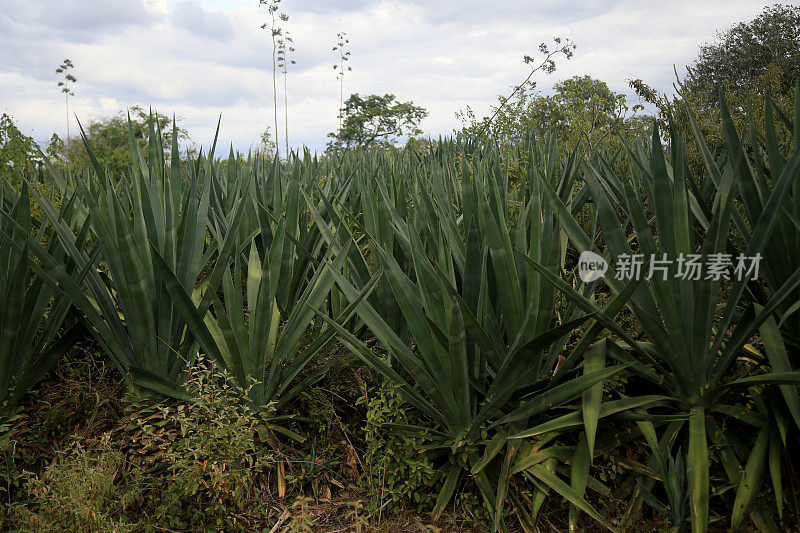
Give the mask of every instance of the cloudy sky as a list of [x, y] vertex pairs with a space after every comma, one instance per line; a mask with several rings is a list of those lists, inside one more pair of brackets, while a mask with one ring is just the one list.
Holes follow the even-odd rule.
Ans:
[[[557, 35], [569, 37], [579, 45], [571, 62], [560, 61], [555, 74], [538, 78], [539, 86], [545, 91], [560, 79], [584, 73], [606, 81], [613, 89], [628, 93], [626, 79], [639, 77], [662, 90], [671, 90], [674, 66], [681, 70], [695, 55], [700, 44], [713, 38], [716, 31], [757, 15], [766, 2], [749, 0], [572, 0], [445, 1], [437, 0], [284, 0], [280, 6], [291, 18], [285, 26], [294, 35], [296, 64], [289, 74], [289, 144], [324, 148], [326, 133], [336, 128], [339, 87], [332, 66], [337, 31], [347, 31], [351, 44], [351, 70], [345, 78], [345, 93], [394, 93], [400, 100], [412, 100], [431, 112], [421, 127], [430, 135], [448, 134], [460, 124], [453, 114], [469, 105], [481, 115], [509, 86], [524, 79], [529, 71], [521, 56], [535, 53], [539, 43]], [[256, 0], [0, 0], [0, 111], [13, 114], [21, 130], [44, 142], [54, 131], [63, 136], [66, 117], [54, 70], [66, 56], [73, 60], [78, 81], [71, 107], [81, 121], [108, 116], [137, 103], [179, 116], [197, 145], [210, 143], [218, 115], [222, 113], [221, 139], [245, 151], [272, 120], [271, 41], [268, 33], [259, 27], [268, 15]]]

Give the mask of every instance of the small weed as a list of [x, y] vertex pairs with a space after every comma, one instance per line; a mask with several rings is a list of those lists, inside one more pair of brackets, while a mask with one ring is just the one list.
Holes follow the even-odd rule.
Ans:
[[106, 439], [89, 451], [85, 444], [77, 440], [60, 453], [41, 475], [28, 475], [25, 490], [29, 503], [14, 504], [14, 516], [17, 527], [20, 531], [107, 531], [121, 532], [133, 530], [133, 525], [120, 518], [133, 501], [133, 492], [122, 492], [115, 482], [122, 460], [121, 456], [110, 448]]

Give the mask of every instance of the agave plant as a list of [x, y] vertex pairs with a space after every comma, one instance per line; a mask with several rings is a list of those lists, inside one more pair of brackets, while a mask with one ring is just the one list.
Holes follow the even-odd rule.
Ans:
[[[778, 291], [800, 266], [800, 191], [797, 184], [797, 168], [792, 166], [794, 161], [791, 156], [800, 152], [800, 85], [795, 90], [794, 122], [785, 116], [767, 96], [765, 103], [764, 135], [760, 133], [750, 115], [747, 120], [747, 132], [752, 148], [749, 155], [745, 149], [745, 139], [740, 137], [735, 128], [725, 99], [721, 97], [721, 113], [726, 141], [727, 171], [734, 174], [742, 208], [733, 219], [740, 251], [749, 255], [754, 248], [761, 248], [763, 280], [767, 288], [767, 294], [756, 279], [746, 288], [761, 305], [767, 305], [770, 296]], [[784, 343], [765, 342], [765, 351], [774, 370], [787, 371], [800, 367], [800, 314], [796, 313], [800, 306], [800, 289], [794, 289], [775, 309]], [[775, 209], [776, 225], [763, 246], [754, 240], [761, 237], [751, 232], [767, 209]], [[786, 385], [781, 387], [785, 405], [796, 425], [800, 430], [800, 400], [796, 387]], [[788, 161], [778, 146], [778, 121], [775, 117], [776, 112], [793, 137], [793, 145]], [[762, 325], [762, 336], [765, 340], [773, 337], [771, 320]], [[795, 176], [790, 186], [781, 182], [781, 176]]]
[[[800, 215], [797, 184], [792, 182], [787, 191], [780, 187], [780, 178], [787, 172], [797, 172], [791, 168], [793, 157], [800, 149], [800, 85], [795, 90], [794, 116], [792, 121], [767, 97], [765, 102], [764, 134], [760, 132], [751, 115], [747, 115], [747, 131], [740, 137], [734, 125], [726, 100], [721, 98], [721, 114], [725, 138], [726, 171], [733, 172], [742, 208], [734, 215], [734, 226], [745, 250], [755, 245], [753, 229], [768, 207], [778, 206], [776, 227], [763, 247], [763, 279], [771, 292], [775, 292], [800, 266], [798, 258], [798, 222]], [[797, 329], [800, 319], [793, 311], [799, 307], [800, 291], [796, 291], [779, 306], [777, 310], [782, 322], [784, 333], [795, 349], [800, 345], [797, 335]], [[782, 152], [778, 141], [779, 135], [778, 131], [781, 122], [794, 138], [788, 154]], [[747, 287], [762, 304], [768, 296], [754, 283]], [[773, 195], [779, 195], [778, 203], [772, 201]]]
[[325, 241], [306, 206], [305, 195], [310, 194], [316, 183], [306, 169], [302, 168], [299, 160], [295, 159], [285, 172], [281, 172], [278, 165], [274, 164], [265, 183], [255, 179], [253, 205], [257, 216], [258, 230], [256, 241], [260, 257], [266, 262], [268, 255], [277, 254], [283, 259], [280, 268], [280, 277], [282, 284], [276, 287], [276, 300], [280, 310], [286, 317], [290, 314], [305, 291], [315, 272], [321, 264], [327, 249]]
[[[182, 174], [177, 145], [177, 128], [173, 127], [171, 165], [166, 167], [160, 141], [151, 124], [149, 154], [147, 162], [131, 134], [132, 169], [129, 178], [113, 183], [95, 157], [85, 137], [84, 141], [97, 175], [95, 181], [79, 182], [77, 195], [89, 214], [83, 231], [90, 231], [90, 235], [75, 234], [72, 225], [60, 215], [51, 202], [40, 194], [37, 198], [68, 257], [85, 276], [82, 280], [59, 273], [59, 287], [83, 314], [92, 332], [119, 368], [130, 389], [136, 392], [147, 389], [169, 396], [186, 397], [182, 385], [196, 350], [191, 335], [187, 333], [184, 320], [169, 297], [151, 243], [187, 290], [193, 290], [212, 257], [217, 259], [211, 278], [219, 279], [233, 243], [207, 243], [207, 233], [211, 180], [201, 178], [204, 167], [201, 155], [188, 177]], [[53, 258], [44, 253], [36, 253], [37, 257], [47, 265], [55, 265]], [[100, 247], [95, 254], [83, 243], [89, 237]]]
[[[69, 299], [62, 298], [60, 292], [45, 282], [44, 275], [36, 272], [34, 263], [30, 256], [31, 247], [45, 247], [50, 255], [65, 268], [74, 271], [74, 267], [64, 263], [65, 255], [47, 224], [33, 218], [31, 214], [31, 201], [27, 185], [23, 183], [19, 194], [11, 198], [11, 191], [0, 186], [0, 206], [10, 205], [10, 210], [0, 209], [0, 235], [3, 244], [0, 248], [0, 343], [0, 417], [12, 414], [20, 398], [44, 376], [85, 332], [79, 322], [62, 330], [69, 321], [71, 306]], [[72, 202], [64, 201], [58, 215], [68, 221], [74, 212]]]
[[[765, 114], [763, 135], [749, 113], [747, 117], [746, 131], [741, 138], [736, 130], [724, 94], [720, 99], [721, 115], [725, 139], [725, 171], [734, 174], [740, 208], [733, 215], [735, 234], [730, 247], [750, 256], [756, 249], [762, 258], [762, 278], [750, 282], [745, 290], [756, 303], [755, 310], [768, 306], [773, 295], [778, 294], [800, 267], [798, 260], [800, 240], [800, 208], [797, 184], [800, 173], [796, 156], [800, 149], [800, 85], [795, 90], [793, 121], [788, 117], [767, 97], [764, 104]], [[783, 519], [782, 461], [781, 457], [790, 429], [786, 420], [794, 420], [795, 431], [800, 428], [800, 398], [796, 385], [784, 384], [779, 386], [779, 394], [763, 390], [756, 399], [756, 407], [762, 416], [740, 418], [759, 435], [748, 453], [728, 454], [723, 463], [732, 482], [738, 485], [743, 496], [736, 500], [733, 512], [733, 524], [738, 527], [741, 523], [748, 504], [759, 489], [768, 465], [778, 516]], [[790, 372], [800, 367], [800, 338], [797, 334], [800, 318], [796, 311], [800, 306], [800, 290], [795, 286], [775, 308], [775, 318], [768, 317], [759, 328], [767, 365], [775, 372]], [[768, 212], [776, 219], [774, 230], [765, 238], [753, 230]], [[786, 152], [781, 151], [778, 140], [780, 122], [793, 138]], [[758, 520], [767, 521], [771, 512], [757, 507], [754, 511]], [[717, 432], [726, 447], [730, 443], [723, 432]]]
[[[591, 337], [585, 338], [570, 358], [560, 357], [570, 333], [592, 317], [573, 308], [559, 309], [556, 292], [530, 264], [535, 260], [558, 272], [565, 252], [555, 214], [542, 200], [540, 183], [547, 180], [568, 193], [576, 178], [573, 158], [562, 167], [556, 145], [534, 152], [529, 176], [519, 191], [520, 213], [510, 221], [507, 183], [496, 158], [490, 153], [473, 159], [472, 168], [464, 156], [459, 194], [464, 213], [457, 213], [441, 179], [430, 176], [415, 182], [414, 204], [419, 208], [406, 220], [385, 203], [392, 217], [393, 238], [412, 261], [412, 270], [406, 273], [387, 245], [370, 235], [369, 252], [378, 256], [379, 273], [402, 311], [410, 335], [408, 342], [366, 298], [355, 309], [396, 365], [392, 365], [335, 321], [325, 318], [353, 353], [399, 388], [404, 399], [435, 423], [435, 428], [411, 428], [434, 435], [428, 452], [443, 463], [440, 472], [444, 482], [433, 512], [438, 515], [450, 501], [460, 478], [472, 476], [494, 518], [495, 529], [503, 523], [505, 499], [510, 499], [523, 526], [530, 530], [549, 487], [603, 524], [609, 525], [582, 497], [589, 470], [576, 472], [584, 481], [569, 484], [558, 475], [557, 463], [572, 460], [572, 451], [562, 443], [551, 443], [560, 429], [586, 425], [593, 446], [595, 425], [600, 414], [597, 387], [623, 367], [607, 367], [602, 359], [593, 356], [579, 369], [580, 357], [590, 351]], [[579, 413], [578, 424], [555, 427], [545, 439], [528, 439], [516, 436], [521, 430], [552, 420], [553, 407], [565, 405]], [[526, 476], [538, 489], [536, 500], [529, 507], [508, 490], [512, 475]], [[343, 275], [335, 274], [338, 287], [351, 303], [365, 295]], [[573, 403], [588, 393], [585, 417]], [[513, 249], [524, 250], [520, 258]]]
[[332, 332], [320, 335], [305, 346], [306, 334], [314, 316], [314, 309], [322, 305], [333, 284], [332, 270], [340, 267], [344, 257], [334, 261], [330, 266], [325, 262], [316, 270], [305, 290], [289, 315], [282, 315], [277, 303], [277, 290], [286, 283], [281, 276], [283, 247], [272, 247], [267, 261], [262, 263], [255, 242], [250, 247], [249, 258], [245, 271], [236, 255], [231, 270], [222, 275], [222, 300], [217, 294], [217, 285], [205, 285], [203, 293], [187, 291], [166, 261], [154, 250], [169, 293], [204, 352], [222, 369], [229, 373], [234, 384], [247, 394], [247, 399], [254, 409], [272, 411], [277, 410], [321, 377], [326, 367], [322, 366], [298, 382], [294, 382], [311, 360], [323, 350], [333, 337]]
[[[604, 281], [617, 295], [625, 289], [619, 272], [620, 258], [629, 258], [638, 253], [651, 258], [673, 260], [659, 264], [661, 268], [632, 293], [626, 304], [651, 342], [627, 340], [607, 355], [629, 364], [631, 371], [669, 399], [667, 421], [660, 415], [649, 418], [645, 410], [638, 425], [653, 450], [662, 472], [668, 472], [665, 461], [675, 445], [684, 450], [683, 464], [687, 465], [690, 519], [694, 532], [707, 530], [710, 492], [709, 472], [710, 454], [708, 426], [719, 413], [753, 422], [741, 410], [751, 386], [794, 384], [800, 382], [800, 373], [774, 368], [763, 374], [743, 377], [735, 364], [752, 337], [800, 283], [800, 270], [795, 270], [761, 307], [754, 307], [744, 296], [750, 277], [730, 280], [727, 299], [722, 299], [723, 282], [730, 274], [696, 278], [681, 276], [679, 258], [695, 254], [704, 261], [727, 254], [735, 193], [734, 172], [720, 168], [698, 133], [697, 140], [709, 174], [717, 186], [709, 216], [705, 218], [697, 200], [688, 192], [684, 141], [672, 130], [670, 157], [663, 152], [658, 130], [655, 126], [648, 167], [633, 165], [631, 179], [619, 179], [608, 164], [586, 165], [585, 175], [595, 204], [610, 267]], [[755, 222], [745, 256], [761, 254], [777, 226], [778, 213], [800, 168], [800, 153], [795, 153], [774, 183], [774, 191], [761, 215]], [[578, 251], [601, 252], [583, 231], [557, 193], [545, 181], [544, 189], [551, 205], [558, 211], [561, 225]], [[737, 528], [755, 494], [753, 473], [735, 478], [739, 483], [732, 522]], [[541, 264], [536, 268], [586, 311], [596, 308]], [[665, 426], [663, 439], [657, 439], [656, 426]], [[768, 432], [768, 424], [762, 420], [759, 429]], [[676, 496], [672, 507], [679, 505], [681, 498]], [[625, 215], [622, 222], [618, 216], [617, 209]], [[759, 445], [751, 453], [761, 453]]]

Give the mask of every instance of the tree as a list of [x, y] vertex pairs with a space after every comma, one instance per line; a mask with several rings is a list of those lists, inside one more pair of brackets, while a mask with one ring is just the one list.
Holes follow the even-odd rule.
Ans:
[[[127, 114], [121, 111], [113, 116], [90, 122], [84, 129], [89, 143], [100, 163], [110, 171], [112, 175], [120, 175], [129, 171], [131, 164], [131, 156], [129, 146], [129, 120], [134, 139], [140, 146], [145, 157], [150, 157], [146, 145], [150, 130], [149, 121], [152, 120], [154, 130], [162, 137], [162, 143], [166, 152], [171, 144], [172, 117], [154, 112], [149, 113], [139, 106], [132, 106]], [[65, 157], [82, 168], [90, 165], [89, 157], [80, 139], [75, 139]], [[184, 141], [189, 139], [188, 133], [185, 129], [178, 127], [178, 138]]]
[[574, 76], [553, 86], [556, 92], [553, 98], [556, 108], [560, 114], [561, 129], [562, 135], [577, 137], [588, 149], [589, 154], [593, 153], [602, 142], [612, 133], [622, 133], [626, 128], [626, 121], [628, 126], [637, 125], [627, 115], [629, 111], [637, 112], [642, 109], [642, 105], [634, 105], [631, 109], [627, 104], [625, 95], [611, 90], [605, 82], [587, 76]]
[[781, 74], [778, 89], [783, 94], [789, 92], [800, 75], [800, 7], [776, 4], [767, 7], [754, 19], [749, 22], [741, 22], [718, 34], [715, 41], [701, 46], [698, 56], [690, 69], [690, 74], [684, 82], [686, 89], [694, 94], [703, 96], [702, 103], [707, 107], [716, 107], [718, 100], [717, 84], [722, 84], [732, 91], [745, 92], [753, 87], [754, 83], [771, 68], [777, 68]]
[[[629, 80], [630, 85], [642, 100], [651, 104], [658, 110], [658, 118], [664, 132], [670, 122], [688, 138], [693, 138], [694, 134], [687, 109], [687, 104], [693, 110], [698, 128], [711, 152], [720, 154], [725, 144], [725, 135], [722, 127], [719, 100], [720, 88], [724, 94], [736, 129], [742, 131], [749, 127], [746, 117], [751, 116], [757, 129], [762, 129], [766, 111], [765, 103], [768, 97], [782, 113], [790, 116], [794, 107], [795, 94], [793, 88], [800, 77], [800, 8], [776, 4], [763, 10], [761, 14], [749, 22], [741, 22], [718, 34], [715, 42], [702, 45], [696, 58], [683, 79], [676, 74], [677, 95], [663, 94], [640, 79]], [[702, 156], [694, 143], [687, 143], [687, 156], [692, 175], [702, 175], [704, 168]], [[793, 133], [779, 121], [776, 140], [781, 148], [788, 149], [793, 143]], [[752, 136], [744, 135], [742, 141], [748, 150]]]
[[69, 72], [74, 68], [74, 65], [68, 57], [62, 63], [54, 72], [64, 76], [58, 81], [57, 85], [65, 97], [66, 119], [66, 127], [67, 149], [69, 153], [69, 137], [70, 139], [69, 126], [70, 122], [69, 115], [69, 96], [75, 96], [72, 87], [77, 81], [77, 78]]
[[[554, 110], [545, 108], [552, 105], [551, 101], [541, 99], [534, 91], [537, 82], [532, 78], [538, 71], [550, 76], [557, 68], [555, 57], [562, 56], [568, 61], [572, 58], [577, 45], [568, 38], [554, 37], [552, 46], [544, 42], [539, 44], [538, 51], [541, 55], [540, 61], [527, 54], [523, 55], [523, 62], [531, 68], [526, 78], [519, 84], [512, 86], [512, 92], [509, 96], [498, 95], [498, 105], [490, 107], [490, 115], [478, 119], [471, 107], [455, 112], [456, 117], [462, 121], [462, 133], [474, 138], [487, 136], [508, 141], [521, 141], [531, 127], [531, 119], [537, 124], [543, 122], [544, 115], [534, 120], [532, 114], [551, 114]], [[541, 108], [534, 110], [530, 107], [536, 97]]]
[[328, 150], [336, 150], [342, 147], [351, 148], [385, 147], [392, 146], [403, 135], [415, 136], [420, 134], [419, 124], [428, 114], [427, 110], [410, 102], [396, 102], [393, 94], [361, 96], [355, 92], [344, 102], [342, 113], [344, 120], [338, 132], [327, 134], [333, 140], [328, 143]]
[[470, 135], [480, 135], [485, 132], [494, 140], [511, 145], [520, 145], [531, 131], [541, 134], [553, 134], [569, 147], [581, 141], [585, 145], [589, 156], [602, 145], [616, 146], [616, 140], [612, 138], [613, 133], [631, 132], [640, 133], [646, 128], [634, 114], [642, 109], [642, 105], [628, 106], [625, 95], [611, 90], [605, 82], [588, 76], [573, 76], [554, 85], [554, 95], [545, 95], [529, 86], [522, 87], [517, 91], [515, 100], [510, 103], [500, 96], [498, 106], [492, 108], [492, 122], [487, 118], [477, 120], [471, 109], [457, 114], [464, 125], [464, 132]]
[[543, 55], [543, 59], [539, 62], [526, 53], [523, 57], [523, 62], [531, 68], [530, 72], [523, 82], [515, 86], [511, 94], [507, 97], [499, 97], [500, 105], [495, 108], [493, 113], [488, 119], [484, 120], [480, 128], [479, 133], [481, 134], [485, 132], [499, 113], [503, 110], [504, 106], [521, 93], [527, 90], [533, 90], [536, 86], [536, 82], [532, 79], [534, 74], [539, 71], [543, 71], [546, 74], [552, 74], [556, 69], [555, 56], [562, 55], [568, 60], [572, 58], [576, 45], [568, 38], [555, 37], [553, 40], [555, 46], [553, 49], [544, 42], [540, 43], [538, 50]]
[[53, 133], [47, 146], [44, 152], [51, 161], [55, 161], [59, 160], [66, 150], [64, 141], [55, 133]]
[[37, 145], [32, 138], [22, 133], [14, 123], [12, 116], [4, 113], [0, 116], [0, 176], [4, 182], [8, 182], [16, 186], [21, 182], [23, 177], [34, 170], [39, 160]]
[[277, 142], [271, 139], [270, 128], [271, 127], [267, 126], [260, 136], [260, 151], [265, 153], [274, 154], [277, 147]]

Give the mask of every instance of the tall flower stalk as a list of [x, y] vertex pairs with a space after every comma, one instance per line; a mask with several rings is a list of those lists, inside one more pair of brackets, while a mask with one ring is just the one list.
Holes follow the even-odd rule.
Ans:
[[66, 143], [67, 163], [69, 166], [70, 141], [69, 122], [69, 97], [75, 95], [72, 86], [79, 80], [70, 72], [74, 67], [74, 63], [67, 57], [55, 71], [55, 73], [64, 76], [58, 81], [57, 85], [65, 97], [66, 127]]
[[[343, 115], [343, 83], [345, 72], [353, 70], [350, 66], [346, 64], [349, 60], [350, 53], [349, 48], [349, 40], [346, 32], [339, 32], [337, 35], [337, 42], [332, 50], [339, 53], [338, 62], [332, 66], [337, 74], [337, 79], [340, 83], [340, 97], [338, 117], [339, 119], [339, 134], [341, 136]], [[341, 139], [337, 139], [340, 146], [341, 146]]]
[[295, 61], [290, 56], [295, 50], [293, 46], [293, 40], [287, 30], [279, 39], [278, 44], [278, 66], [281, 70], [283, 76], [284, 94], [285, 142], [286, 153], [288, 158], [289, 153], [288, 130], [288, 90], [287, 86], [288, 70], [288, 64], [294, 65]]
[[[276, 140], [278, 139], [278, 107], [277, 86], [278, 64], [278, 56], [282, 33], [282, 29], [279, 23], [288, 21], [289, 17], [285, 13], [279, 12], [279, 5], [282, 0], [259, 0], [259, 5], [266, 5], [270, 17], [269, 21], [262, 24], [261, 28], [270, 30], [272, 42], [272, 71], [273, 93], [274, 121]], [[276, 143], [276, 155], [278, 152], [278, 146]]]
[[491, 124], [500, 112], [509, 101], [513, 100], [516, 95], [526, 87], [532, 89], [536, 87], [536, 83], [532, 79], [535, 73], [541, 71], [548, 75], [553, 73], [556, 69], [555, 56], [562, 55], [568, 60], [573, 56], [576, 44], [568, 38], [554, 37], [554, 43], [552, 47], [543, 42], [539, 44], [538, 51], [543, 57], [540, 62], [526, 53], [523, 58], [524, 63], [530, 67], [530, 71], [523, 82], [515, 86], [509, 97], [500, 97], [500, 104], [495, 110], [493, 114], [485, 122], [477, 134], [481, 135], [486, 132]]

